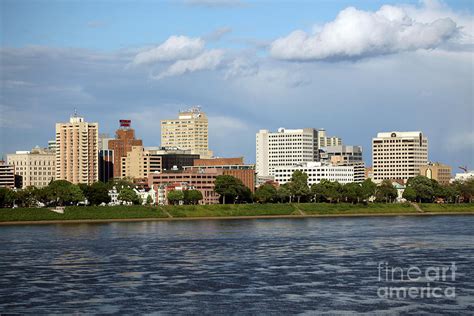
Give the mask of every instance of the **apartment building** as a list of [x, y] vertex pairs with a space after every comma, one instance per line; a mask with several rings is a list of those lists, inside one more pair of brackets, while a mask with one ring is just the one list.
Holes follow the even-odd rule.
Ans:
[[445, 185], [449, 184], [451, 179], [452, 173], [452, 169], [450, 166], [437, 162], [433, 163], [429, 163], [425, 165], [419, 167], [419, 174], [428, 178], [436, 180], [439, 184]]
[[83, 183], [87, 184], [91, 184], [98, 181], [98, 123], [89, 123], [75, 113], [70, 117], [70, 121], [66, 123], [56, 123], [56, 164], [55, 180], [66, 180], [75, 184]]
[[191, 154], [198, 154], [202, 158], [211, 158], [213, 154], [209, 149], [208, 138], [208, 119], [205, 113], [201, 111], [200, 107], [194, 107], [184, 111], [180, 111], [177, 119], [161, 120], [161, 146], [166, 147], [175, 147], [186, 150], [191, 150]]
[[335, 144], [340, 145], [343, 141], [337, 137], [327, 137], [324, 129], [318, 130], [313, 128], [291, 129], [279, 128], [277, 132], [270, 132], [267, 130], [260, 130], [256, 135], [256, 169], [258, 177], [264, 177], [273, 176], [276, 167], [285, 166], [290, 166], [306, 162], [313, 162], [319, 160], [319, 149], [321, 145]]
[[37, 147], [29, 151], [18, 151], [14, 154], [7, 154], [7, 163], [15, 167], [15, 175], [21, 178], [21, 187], [24, 188], [31, 186], [41, 188], [46, 186], [55, 179], [56, 169], [55, 163], [56, 161], [56, 155], [54, 151]]
[[407, 132], [395, 132], [386, 132], [378, 133], [377, 137], [373, 138], [372, 143], [373, 177], [374, 182], [378, 183], [386, 179], [395, 180], [400, 179], [405, 182], [410, 178], [417, 176], [421, 166], [428, 164], [428, 140], [421, 131]]
[[280, 185], [289, 182], [294, 172], [298, 170], [308, 174], [308, 185], [310, 186], [315, 183], [319, 183], [323, 179], [333, 182], [337, 181], [342, 184], [355, 182], [354, 173], [354, 166], [340, 166], [328, 164], [321, 162], [306, 162], [291, 166], [282, 166], [276, 167], [274, 173], [275, 179]]

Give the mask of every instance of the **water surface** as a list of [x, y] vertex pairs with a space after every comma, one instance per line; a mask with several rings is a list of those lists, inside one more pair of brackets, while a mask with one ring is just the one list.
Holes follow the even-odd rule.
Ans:
[[[247, 314], [384, 313], [410, 314], [417, 313], [435, 313], [468, 314], [474, 310], [474, 216], [436, 216], [430, 217], [401, 216], [395, 217], [276, 219], [112, 223], [108, 224], [62, 224], [0, 227], [0, 313], [59, 313], [164, 313]], [[457, 264], [456, 281], [433, 282], [436, 286], [455, 287], [456, 298], [393, 299], [381, 298], [377, 295], [378, 288], [387, 286], [387, 282], [380, 282], [378, 266], [382, 262], [406, 268], [413, 264], [421, 269]]]

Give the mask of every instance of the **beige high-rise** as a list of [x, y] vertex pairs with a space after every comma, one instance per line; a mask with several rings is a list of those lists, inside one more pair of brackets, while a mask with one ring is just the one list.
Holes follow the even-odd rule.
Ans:
[[83, 117], [79, 117], [75, 113], [70, 119], [69, 123], [56, 123], [56, 180], [66, 180], [75, 184], [83, 183], [87, 184], [91, 184], [98, 181], [98, 123], [91, 123], [85, 122]]
[[211, 158], [213, 153], [209, 150], [208, 141], [208, 120], [206, 114], [201, 111], [199, 107], [195, 107], [188, 110], [179, 112], [178, 119], [164, 120], [161, 121], [161, 146], [166, 147], [176, 147], [180, 149], [191, 150], [191, 154], [199, 154], [201, 158]]
[[127, 152], [126, 156], [121, 158], [121, 178], [129, 178], [138, 179], [147, 177], [149, 173], [157, 172], [161, 172], [161, 156], [156, 154], [152, 151], [146, 150], [141, 146], [132, 146], [131, 151]]
[[401, 179], [405, 181], [418, 175], [420, 167], [427, 164], [428, 160], [428, 141], [422, 132], [396, 132], [390, 132], [378, 133], [376, 138], [372, 139], [373, 159], [373, 178], [374, 182], [381, 182], [385, 179], [395, 180], [396, 179]]
[[56, 171], [55, 164], [56, 159], [55, 152], [51, 150], [36, 147], [30, 151], [18, 151], [14, 154], [8, 154], [7, 159], [8, 163], [15, 166], [15, 174], [21, 177], [22, 188], [25, 188], [29, 186], [34, 186], [38, 188], [44, 187], [48, 185], [50, 181], [54, 180]]

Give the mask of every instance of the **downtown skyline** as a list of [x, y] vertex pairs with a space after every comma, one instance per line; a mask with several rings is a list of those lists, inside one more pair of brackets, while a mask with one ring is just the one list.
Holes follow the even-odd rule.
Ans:
[[[160, 120], [173, 117], [178, 110], [200, 104], [209, 117], [209, 146], [218, 157], [245, 156], [247, 162], [255, 162], [255, 133], [261, 129], [322, 127], [343, 139], [346, 144], [363, 145], [365, 162], [371, 165], [370, 142], [379, 131], [422, 130], [430, 139], [430, 160], [444, 162], [455, 167], [474, 161], [472, 48], [473, 40], [472, 6], [469, 2], [449, 1], [444, 3], [433, 1], [418, 2], [370, 1], [319, 3], [298, 2], [293, 7], [287, 1], [271, 5], [265, 2], [250, 3], [237, 1], [140, 2], [135, 6], [126, 1], [113, 5], [107, 2], [88, 2], [82, 7], [79, 2], [15, 2], [3, 1], [3, 24], [1, 53], [2, 80], [0, 134], [2, 155], [20, 150], [28, 150], [36, 145], [45, 146], [54, 136], [54, 123], [66, 121], [75, 108], [90, 122], [99, 122], [99, 132], [113, 135], [118, 119], [132, 119], [137, 135], [149, 146], [160, 145]], [[384, 30], [391, 40], [379, 43], [361, 27], [355, 42], [340, 46], [323, 41], [324, 35], [334, 29], [337, 21], [348, 27], [354, 23], [374, 25]], [[395, 36], [401, 34], [397, 27], [414, 32], [420, 28], [427, 32], [424, 40]], [[388, 17], [405, 21], [394, 25], [385, 23]], [[78, 12], [67, 21], [62, 14], [68, 11]], [[187, 23], [170, 23], [171, 18]], [[29, 21], [31, 26], [20, 25], [21, 21]], [[114, 23], [122, 18], [128, 23]], [[32, 6], [37, 10], [23, 10]]]

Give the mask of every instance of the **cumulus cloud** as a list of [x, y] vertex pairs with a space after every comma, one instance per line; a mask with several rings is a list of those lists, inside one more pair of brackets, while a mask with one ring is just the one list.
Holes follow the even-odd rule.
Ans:
[[188, 59], [193, 58], [200, 54], [204, 49], [205, 42], [200, 38], [191, 38], [184, 36], [170, 36], [166, 41], [157, 47], [147, 50], [141, 52], [136, 55], [133, 61], [133, 63], [137, 65], [146, 64], [151, 64], [159, 62], [168, 62], [183, 59]]
[[181, 75], [185, 73], [198, 71], [203, 70], [211, 70], [216, 68], [221, 62], [223, 58], [224, 52], [223, 50], [215, 49], [203, 53], [196, 57], [192, 59], [187, 59], [179, 60], [174, 63], [165, 70], [153, 78], [157, 79], [161, 79], [166, 77], [175, 76]]
[[357, 59], [372, 56], [422, 49], [433, 49], [453, 38], [458, 34], [458, 26], [452, 18], [447, 17], [421, 22], [411, 17], [404, 8], [395, 6], [385, 5], [375, 12], [364, 11], [349, 7], [341, 11], [335, 20], [315, 29], [317, 33], [309, 34], [300, 30], [295, 31], [285, 37], [280, 38], [271, 43], [270, 52], [274, 58], [285, 60], [307, 61], [316, 60], [332, 60]]

